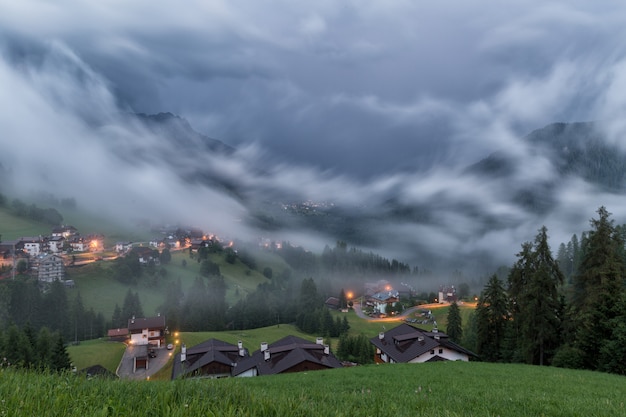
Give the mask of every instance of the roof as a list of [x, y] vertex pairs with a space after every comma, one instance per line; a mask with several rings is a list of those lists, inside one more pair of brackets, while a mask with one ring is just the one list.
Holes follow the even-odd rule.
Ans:
[[438, 347], [445, 347], [452, 350], [472, 356], [476, 356], [474, 353], [449, 340], [448, 336], [444, 333], [436, 331], [427, 331], [404, 323], [384, 333], [382, 339], [378, 336], [370, 339], [371, 343], [390, 357], [393, 361], [404, 363], [408, 362]]
[[132, 331], [137, 330], [149, 329], [166, 328], [165, 320], [165, 316], [154, 316], [156, 317], [140, 318], [132, 318], [128, 320], [128, 330], [132, 332]]
[[399, 295], [398, 291], [392, 290], [391, 291], [379, 292], [375, 294], [372, 295], [371, 298], [375, 299], [380, 302], [385, 302], [392, 299], [396, 299], [400, 296]]
[[271, 357], [268, 361], [264, 359], [264, 353], [259, 350], [255, 351], [250, 357], [237, 364], [233, 371], [233, 376], [241, 374], [251, 369], [256, 367], [258, 375], [270, 375], [285, 372], [297, 365], [306, 362], [314, 363], [323, 367], [332, 368], [337, 368], [342, 367], [341, 362], [331, 353], [326, 354], [324, 345], [315, 343], [292, 335], [283, 338], [267, 346]]
[[211, 363], [220, 363], [232, 367], [237, 363], [248, 358], [249, 356], [247, 349], [243, 348], [243, 356], [240, 354], [238, 346], [216, 339], [210, 339], [192, 347], [186, 349], [186, 360], [184, 364], [184, 372], [179, 352], [175, 357], [172, 372], [172, 380], [183, 374], [192, 373]]
[[107, 333], [108, 338], [109, 337], [119, 337], [126, 336], [130, 333], [128, 328], [118, 328], [116, 329], [109, 329]]
[[98, 376], [102, 377], [116, 379], [117, 375], [100, 365], [94, 365], [89, 367], [81, 369], [79, 373], [87, 376], [88, 377], [94, 377]]

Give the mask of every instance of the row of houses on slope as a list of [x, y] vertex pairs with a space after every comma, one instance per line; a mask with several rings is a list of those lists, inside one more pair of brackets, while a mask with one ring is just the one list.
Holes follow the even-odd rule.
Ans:
[[[338, 368], [343, 364], [330, 350], [329, 346], [324, 343], [322, 337], [313, 342], [290, 335], [270, 344], [262, 342], [258, 350], [250, 353], [240, 340], [236, 345], [212, 338], [192, 347], [182, 346], [181, 351], [174, 356], [171, 379], [189, 377], [248, 377]], [[382, 332], [370, 340], [375, 349], [375, 363], [417, 363], [437, 361], [466, 361], [477, 356], [474, 353], [451, 341], [446, 334], [437, 330], [428, 331], [404, 323], [386, 332]], [[128, 319], [128, 328], [118, 329], [110, 329], [108, 333], [110, 339], [122, 341], [134, 346], [142, 346], [146, 349], [138, 349], [134, 362], [134, 369], [147, 368], [150, 358], [147, 353], [152, 348], [158, 349], [165, 346], [167, 330], [165, 317], [160, 315], [154, 317]]]

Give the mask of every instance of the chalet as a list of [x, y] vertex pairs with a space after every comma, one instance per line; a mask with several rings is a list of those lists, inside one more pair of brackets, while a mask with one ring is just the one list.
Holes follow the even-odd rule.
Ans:
[[181, 352], [175, 356], [172, 372], [172, 379], [189, 376], [217, 378], [231, 376], [234, 368], [239, 363], [249, 357], [248, 350], [244, 348], [240, 340], [236, 346], [216, 339], [210, 339], [202, 343], [191, 348], [187, 348], [183, 345]]
[[130, 333], [128, 328], [118, 328], [114, 329], [109, 329], [107, 332], [107, 336], [110, 341], [126, 342], [124, 341], [128, 340], [128, 338]]
[[117, 252], [126, 252], [132, 249], [133, 242], [117, 242], [115, 246], [116, 253]]
[[79, 252], [84, 252], [88, 250], [89, 248], [89, 243], [84, 239], [81, 237], [76, 236], [76, 237], [71, 238], [71, 240], [69, 240], [69, 244], [72, 250], [72, 251]]
[[161, 248], [165, 246], [164, 239], [162, 238], [152, 238], [149, 242], [149, 246], [155, 249], [157, 249]]
[[141, 318], [136, 318], [134, 317], [128, 320], [128, 331], [130, 334], [130, 344], [137, 345], [153, 345], [160, 348], [165, 342], [165, 335], [166, 325], [164, 316], [155, 316], [157, 317]]
[[440, 304], [457, 302], [458, 300], [456, 289], [453, 285], [449, 286], [440, 286], [438, 296], [438, 301]]
[[159, 264], [159, 252], [155, 249], [147, 247], [137, 247], [132, 250], [138, 257], [139, 263], [143, 265], [147, 265], [148, 263], [153, 262], [156, 264]]
[[58, 226], [53, 228], [52, 231], [52, 237], [60, 237], [67, 238], [78, 235], [78, 229], [72, 226], [68, 225], [66, 226]]
[[375, 310], [379, 312], [384, 313], [386, 310], [387, 305], [395, 306], [395, 305], [399, 300], [399, 295], [398, 291], [390, 290], [391, 291], [379, 292], [374, 294], [367, 297], [367, 303], [373, 306]]
[[63, 281], [64, 279], [65, 270], [63, 260], [60, 256], [52, 254], [44, 255], [36, 257], [32, 268], [36, 273], [39, 281], [44, 282]]
[[53, 253], [57, 253], [62, 252], [65, 239], [63, 236], [54, 236], [47, 239], [47, 247], [49, 252]]
[[40, 236], [36, 237], [23, 237], [19, 239], [16, 245], [16, 249], [21, 249], [25, 252], [29, 254], [30, 256], [35, 257], [39, 255], [43, 250], [43, 238]]
[[335, 297], [328, 297], [325, 302], [325, 306], [330, 309], [337, 310], [340, 308], [340, 302], [339, 298]]
[[386, 332], [382, 332], [376, 337], [369, 340], [376, 348], [375, 363], [418, 363], [436, 361], [458, 360], [468, 361], [470, 357], [477, 357], [474, 353], [449, 340], [447, 335], [435, 329], [431, 331], [426, 331], [404, 323]]
[[232, 375], [243, 377], [266, 375], [337, 368], [342, 367], [341, 362], [331, 353], [328, 345], [324, 345], [321, 337], [315, 343], [293, 336], [287, 336], [272, 344], [262, 343], [260, 349], [256, 351], [248, 358], [240, 362], [234, 367]]
[[14, 244], [18, 243], [14, 241], [6, 241], [4, 242], [0, 242], [0, 263], [4, 260], [9, 260], [13, 258], [13, 252]]
[[196, 251], [197, 251], [201, 248], [210, 248], [215, 246], [213, 245], [219, 245], [220, 243], [217, 239], [213, 237], [208, 237], [210, 238], [199, 238], [189, 239], [189, 245], [191, 250], [195, 252]]

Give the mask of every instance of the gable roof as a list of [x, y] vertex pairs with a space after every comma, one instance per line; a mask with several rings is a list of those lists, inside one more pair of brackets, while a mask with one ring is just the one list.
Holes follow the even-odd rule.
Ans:
[[449, 337], [444, 333], [436, 331], [427, 331], [404, 323], [384, 333], [380, 333], [383, 337], [378, 336], [370, 339], [371, 343], [390, 357], [393, 361], [405, 363], [410, 361], [430, 351], [439, 347], [443, 347], [475, 357], [476, 355], [472, 352], [449, 340]]
[[107, 336], [110, 337], [119, 337], [128, 336], [129, 332], [129, 328], [118, 328], [116, 329], [109, 329], [107, 332]]
[[299, 364], [306, 362], [314, 363], [323, 367], [332, 368], [338, 368], [342, 366], [339, 360], [331, 353], [325, 353], [325, 346], [321, 344], [316, 343], [291, 335], [283, 338], [267, 346], [270, 356], [269, 360], [265, 360], [265, 353], [260, 350], [255, 351], [251, 356], [238, 364], [233, 370], [233, 376], [241, 374], [251, 369], [256, 367], [258, 375], [268, 375], [282, 373]]
[[132, 332], [133, 331], [147, 329], [152, 329], [165, 328], [165, 316], [154, 316], [156, 317], [140, 318], [132, 318], [128, 320], [128, 330]]
[[248, 350], [242, 347], [244, 356], [240, 355], [239, 347], [235, 345], [216, 339], [210, 339], [192, 347], [186, 349], [186, 359], [183, 372], [183, 365], [180, 359], [180, 352], [175, 357], [172, 372], [172, 380], [183, 374], [193, 373], [194, 371], [198, 370], [211, 363], [220, 363], [232, 367], [238, 362], [242, 361], [249, 357]]

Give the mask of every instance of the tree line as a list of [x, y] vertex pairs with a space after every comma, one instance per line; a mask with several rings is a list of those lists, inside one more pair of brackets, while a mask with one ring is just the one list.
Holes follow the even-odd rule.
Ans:
[[465, 345], [474, 348], [482, 360], [500, 362], [516, 362], [595, 370], [626, 375], [626, 263], [623, 227], [617, 227], [604, 206], [597, 210], [598, 218], [591, 219], [591, 229], [584, 234], [575, 252], [571, 252], [563, 268], [571, 272], [571, 280], [566, 279], [559, 259], [553, 258], [548, 242], [547, 227], [542, 227], [533, 242], [524, 242], [504, 283], [495, 273], [481, 292], [475, 314], [465, 328]]

